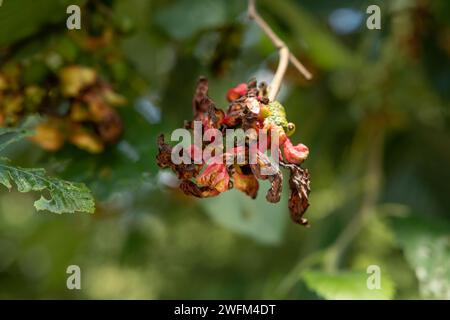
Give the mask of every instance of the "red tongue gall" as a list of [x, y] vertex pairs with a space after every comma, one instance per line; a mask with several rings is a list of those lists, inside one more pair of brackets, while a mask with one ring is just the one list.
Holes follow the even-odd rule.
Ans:
[[286, 161], [293, 164], [299, 164], [303, 162], [308, 156], [309, 152], [309, 150], [307, 146], [301, 143], [295, 146], [291, 143], [291, 141], [287, 138], [284, 144], [283, 145], [284, 156]]
[[230, 103], [231, 102], [241, 97], [247, 93], [248, 88], [246, 83], [241, 83], [235, 87], [228, 90], [227, 95], [227, 99]]
[[198, 185], [202, 186], [206, 186], [216, 190], [219, 192], [224, 192], [228, 190], [230, 178], [225, 165], [217, 163], [213, 163], [208, 165], [202, 173], [196, 178]]

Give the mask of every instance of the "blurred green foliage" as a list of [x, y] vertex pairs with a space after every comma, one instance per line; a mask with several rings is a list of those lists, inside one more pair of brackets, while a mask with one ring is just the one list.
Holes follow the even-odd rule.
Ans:
[[[125, 129], [119, 142], [96, 156], [69, 145], [56, 152], [46, 152], [28, 141], [9, 146], [7, 156], [25, 167], [44, 167], [53, 175], [87, 184], [97, 197], [96, 213], [58, 216], [36, 213], [33, 208], [34, 194], [0, 193], [0, 298], [237, 298], [324, 298], [375, 299], [450, 298], [449, 190], [450, 136], [449, 110], [450, 74], [450, 44], [449, 2], [444, 0], [372, 1], [258, 0], [259, 12], [315, 75], [309, 83], [290, 67], [279, 97], [297, 128], [293, 141], [301, 141], [310, 147], [310, 157], [305, 163], [312, 175], [311, 205], [306, 214], [313, 227], [306, 229], [288, 222], [287, 195], [277, 204], [266, 203], [262, 189], [256, 201], [234, 191], [204, 201], [187, 198], [176, 189], [174, 178], [168, 171], [160, 171], [155, 162], [157, 134], [168, 134], [192, 116], [191, 101], [197, 77], [205, 74], [210, 80], [210, 96], [225, 109], [225, 90], [256, 75], [259, 81], [270, 81], [278, 56], [270, 41], [246, 16], [246, 1], [87, 0], [78, 2], [82, 9], [82, 31], [65, 30], [67, 1], [4, 0], [0, 13], [0, 69], [11, 61], [43, 61], [44, 68], [28, 62], [29, 82], [42, 87], [41, 71], [56, 61], [93, 67], [128, 100], [128, 105], [118, 110]], [[90, 52], [78, 44], [77, 35], [85, 31], [92, 38], [107, 26], [114, 30], [111, 45]], [[381, 5], [382, 30], [368, 30], [365, 25], [366, 9], [369, 4]], [[82, 269], [82, 291], [67, 290], [65, 269], [73, 263]], [[366, 284], [368, 265], [379, 265], [382, 274], [381, 291], [368, 290]]]

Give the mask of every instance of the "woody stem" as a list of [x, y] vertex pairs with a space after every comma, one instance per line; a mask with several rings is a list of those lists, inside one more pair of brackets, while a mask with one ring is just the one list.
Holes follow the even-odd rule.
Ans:
[[263, 18], [256, 12], [255, 0], [249, 0], [248, 5], [248, 17], [256, 22], [256, 23], [261, 29], [268, 37], [279, 51], [279, 61], [278, 66], [273, 79], [270, 85], [269, 98], [270, 101], [274, 101], [278, 93], [287, 68], [289, 62], [291, 62], [304, 77], [309, 80], [312, 78], [312, 75], [298, 59], [291, 53], [286, 45], [276, 34]]

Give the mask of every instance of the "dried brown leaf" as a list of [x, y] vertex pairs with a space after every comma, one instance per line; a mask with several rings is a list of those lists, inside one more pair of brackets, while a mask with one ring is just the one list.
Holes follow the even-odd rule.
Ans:
[[164, 135], [160, 135], [158, 138], [158, 148], [157, 163], [159, 167], [164, 168], [171, 168], [177, 175], [179, 179], [183, 180], [187, 180], [197, 176], [202, 168], [202, 165], [193, 163], [189, 164], [174, 164], [171, 159], [172, 147], [166, 143], [165, 143], [164, 139]]
[[207, 187], [209, 186], [204, 186], [200, 187], [193, 182], [189, 180], [183, 180], [180, 184], [180, 189], [187, 195], [194, 196], [200, 198], [214, 197], [220, 194], [220, 192], [213, 188]]
[[310, 176], [308, 170], [296, 165], [288, 165], [291, 172], [289, 183], [291, 192], [288, 205], [290, 210], [291, 217], [294, 222], [307, 226], [309, 226], [308, 220], [303, 217], [306, 211], [309, 206], [310, 180]]

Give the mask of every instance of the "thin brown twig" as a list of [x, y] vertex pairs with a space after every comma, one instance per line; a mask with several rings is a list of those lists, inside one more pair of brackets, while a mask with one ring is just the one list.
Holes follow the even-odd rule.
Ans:
[[274, 77], [270, 85], [269, 99], [272, 101], [276, 98], [289, 62], [291, 62], [307, 80], [311, 80], [312, 75], [300, 61], [291, 53], [286, 45], [276, 34], [263, 18], [256, 12], [255, 0], [249, 0], [248, 5], [248, 17], [256, 22], [262, 30], [268, 37], [279, 51], [280, 58], [278, 66]]

